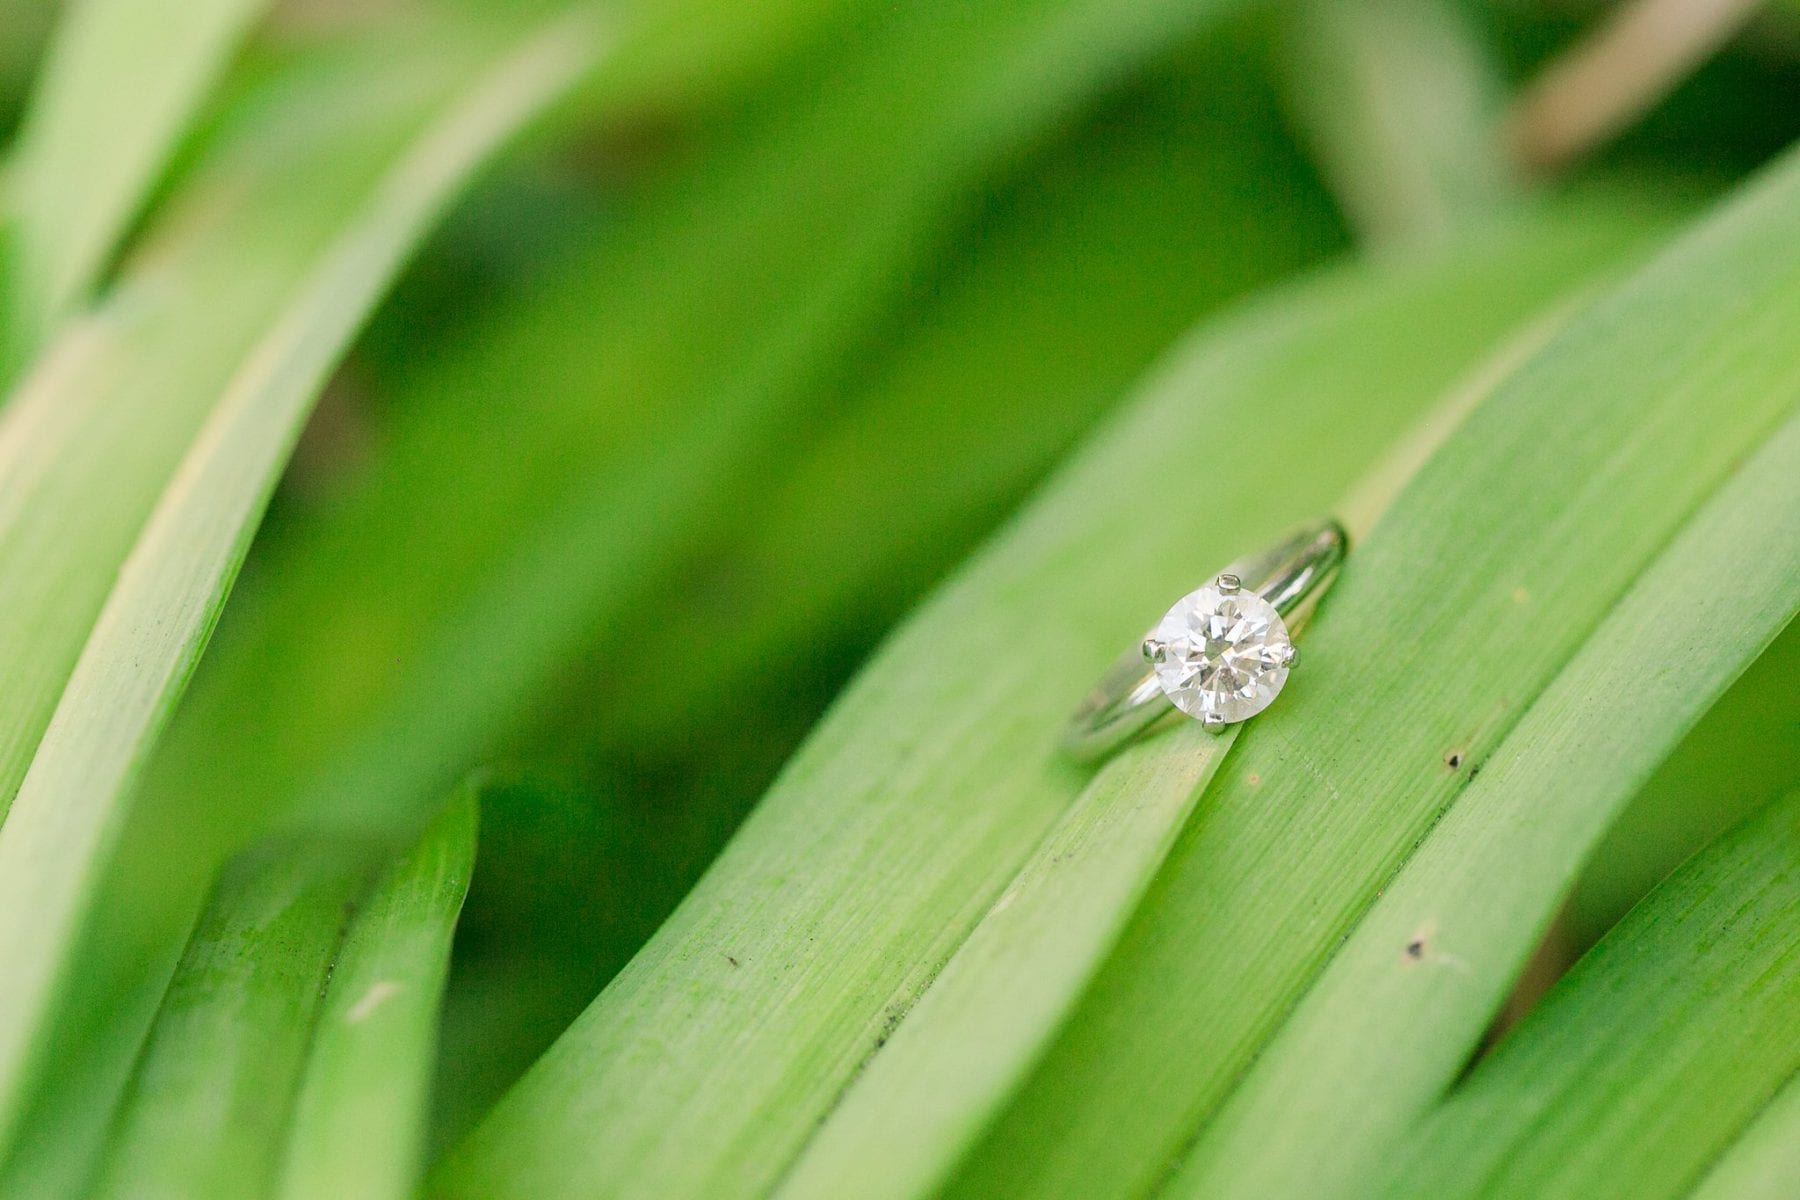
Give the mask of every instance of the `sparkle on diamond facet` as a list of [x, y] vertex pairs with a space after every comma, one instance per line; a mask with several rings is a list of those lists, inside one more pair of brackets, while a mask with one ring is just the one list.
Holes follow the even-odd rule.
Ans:
[[1286, 681], [1293, 652], [1287, 629], [1275, 607], [1248, 589], [1227, 592], [1210, 583], [1182, 598], [1165, 615], [1146, 639], [1146, 648], [1160, 687], [1182, 712], [1202, 721], [1211, 716], [1226, 723], [1237, 723], [1260, 712], [1271, 703]]

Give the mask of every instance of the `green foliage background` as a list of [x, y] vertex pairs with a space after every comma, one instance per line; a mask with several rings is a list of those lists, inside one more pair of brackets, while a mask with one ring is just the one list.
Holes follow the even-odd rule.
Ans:
[[[1532, 154], [1604, 97], [1554, 87], [1648, 9], [1508, 0], [542, 0], [16, 1], [0, 12], [0, 292], [0, 1195], [8, 1197], [984, 1197], [1793, 1196], [1800, 1181], [1800, 314], [1800, 16], [1748, 5], [1666, 71], [1640, 50], [1609, 69], [1646, 102], [1570, 159]], [[1209, 569], [1324, 511], [1342, 515], [1357, 543], [1278, 709], [1219, 738], [1173, 729], [1088, 772], [1057, 757], [1060, 722], [1116, 651]]]

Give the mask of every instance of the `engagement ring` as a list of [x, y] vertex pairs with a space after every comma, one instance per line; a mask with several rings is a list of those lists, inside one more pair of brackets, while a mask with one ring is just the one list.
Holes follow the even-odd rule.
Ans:
[[1296, 532], [1268, 551], [1235, 562], [1206, 584], [1178, 600], [1134, 649], [1106, 674], [1077, 710], [1064, 736], [1063, 749], [1078, 761], [1097, 761], [1176, 713], [1186, 714], [1214, 732], [1262, 712], [1281, 691], [1297, 656], [1292, 640], [1338, 572], [1348, 547], [1347, 534], [1335, 520], [1323, 520]]

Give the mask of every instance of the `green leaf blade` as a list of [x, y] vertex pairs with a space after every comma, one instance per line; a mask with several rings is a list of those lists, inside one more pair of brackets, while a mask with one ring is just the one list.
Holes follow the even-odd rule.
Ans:
[[1691, 1194], [1691, 1200], [1781, 1200], [1792, 1192], [1794, 1180], [1800, 1177], [1800, 1074], [1791, 1079], [1709, 1169]]
[[1547, 1199], [1663, 1200], [1682, 1196], [1800, 1068], [1800, 870], [1800, 794], [1785, 799], [1721, 839], [1667, 880], [1589, 953], [1444, 1103], [1417, 1126], [1381, 1195], [1455, 1198], [1530, 1195]]
[[1506, 161], [1497, 131], [1502, 103], [1502, 81], [1474, 34], [1468, 14], [1441, 0], [1308, 0], [1289, 13], [1289, 107], [1351, 221], [1365, 242], [1389, 248], [1409, 242], [1440, 243], [1456, 229], [1476, 226], [1524, 199], [1524, 189]]
[[94, 1193], [98, 1200], [123, 1200], [144, 1196], [205, 1196], [223, 1200], [253, 1200], [264, 1195], [283, 1143], [293, 1092], [347, 911], [362, 885], [361, 872], [345, 864], [342, 849], [275, 844], [237, 864], [226, 877], [197, 929], [163, 1004], [118, 1114]]
[[261, 1198], [334, 1196], [350, 1200], [399, 1200], [410, 1193], [421, 1161], [424, 1101], [431, 1063], [431, 1045], [452, 936], [473, 865], [477, 816], [475, 792], [469, 789], [454, 800], [411, 848], [372, 883], [364, 846], [335, 841], [272, 839], [230, 864], [175, 973], [120, 1108], [100, 1166], [95, 1194], [101, 1200], [149, 1195]]
[[455, 928], [474, 865], [478, 811], [472, 788], [457, 798], [361, 906], [344, 932], [296, 1098], [279, 1182], [273, 1193], [277, 1200], [403, 1200], [412, 1193], [422, 1157], [426, 1099], [437, 1016]]
[[900, 1023], [832, 1111], [775, 1193], [777, 1200], [827, 1200], [851, 1193], [868, 1200], [905, 1200], [932, 1195], [1021, 1079], [1116, 939], [1185, 820], [1235, 738], [1235, 729], [1214, 735], [1191, 725], [1125, 751], [1104, 766], [1050, 831]]
[[84, 298], [168, 161], [234, 49], [264, 8], [264, 0], [79, 0], [65, 13], [14, 159], [12, 235], [15, 253], [10, 327], [0, 339], [0, 380], [8, 378], [70, 309]]
[[1591, 854], [1560, 918], [1578, 947], [1591, 946], [1658, 883], [1701, 848], [1784, 793], [1800, 775], [1800, 741], [1789, 736], [1800, 724], [1800, 695], [1791, 684], [1800, 674], [1800, 623], [1793, 621], [1683, 740], [1618, 817]]

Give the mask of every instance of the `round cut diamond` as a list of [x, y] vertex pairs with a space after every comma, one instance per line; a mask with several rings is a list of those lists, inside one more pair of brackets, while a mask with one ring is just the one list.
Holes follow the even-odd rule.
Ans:
[[1161, 689], [1180, 710], [1197, 719], [1212, 717], [1225, 723], [1236, 723], [1260, 712], [1271, 703], [1286, 681], [1294, 653], [1287, 629], [1275, 607], [1247, 589], [1207, 584], [1179, 600], [1146, 638], [1146, 649]]

